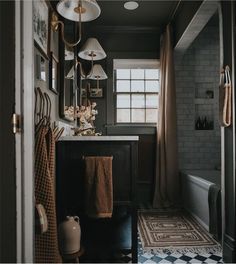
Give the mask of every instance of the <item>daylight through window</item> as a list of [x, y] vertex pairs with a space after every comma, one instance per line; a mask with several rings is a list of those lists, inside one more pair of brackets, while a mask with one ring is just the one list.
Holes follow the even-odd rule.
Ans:
[[115, 76], [116, 110], [116, 123], [157, 123], [158, 112], [159, 92], [160, 88], [159, 79], [159, 69], [115, 69]]

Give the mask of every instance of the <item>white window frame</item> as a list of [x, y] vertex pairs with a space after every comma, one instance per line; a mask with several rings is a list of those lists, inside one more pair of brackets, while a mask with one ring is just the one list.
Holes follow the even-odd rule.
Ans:
[[[138, 125], [147, 126], [152, 126], [157, 124], [154, 122], [132, 122], [132, 120], [129, 121], [131, 122], [117, 122], [117, 95], [120, 94], [125, 94], [125, 92], [117, 92], [116, 85], [117, 78], [116, 77], [116, 70], [121, 69], [160, 69], [160, 64], [159, 60], [155, 59], [114, 59], [113, 62], [113, 84], [114, 90], [113, 88], [114, 93], [115, 111], [114, 116], [116, 125], [129, 125], [134, 126]], [[127, 94], [144, 94], [144, 96], [148, 95], [149, 94], [156, 94], [160, 95], [160, 92], [156, 93], [157, 92], [133, 92], [129, 91], [131, 92], [127, 92]], [[148, 109], [145, 104], [144, 110]], [[131, 110], [136, 108], [130, 107], [129, 109]], [[131, 78], [128, 80], [132, 80]], [[157, 110], [158, 112], [158, 107]]]

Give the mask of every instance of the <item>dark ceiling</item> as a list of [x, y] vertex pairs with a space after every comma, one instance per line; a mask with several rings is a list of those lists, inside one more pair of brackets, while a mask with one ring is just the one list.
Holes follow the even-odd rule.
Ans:
[[127, 10], [124, 8], [124, 4], [126, 1], [113, 0], [113, 1], [109, 0], [105, 1], [99, 0], [98, 3], [101, 8], [101, 13], [100, 17], [95, 20], [91, 23], [98, 25], [111, 26], [128, 26], [134, 27], [132, 26], [143, 27], [161, 27], [169, 22], [172, 14], [178, 2], [179, 1], [163, 1], [155, 0], [149, 1], [145, 0], [139, 1], [138, 0], [139, 6], [136, 10]]
[[[156, 0], [136, 0], [139, 4], [138, 8], [134, 10], [126, 10], [124, 7], [125, 0], [97, 0], [98, 3], [101, 9], [101, 15], [96, 19], [90, 22], [82, 23], [82, 30], [83, 38], [80, 45], [89, 37], [96, 37], [101, 43], [104, 49], [111, 51], [129, 51], [138, 52], [146, 50], [158, 52], [159, 48], [159, 42], [161, 34], [166, 26], [171, 20], [177, 6], [178, 6], [176, 16], [181, 12], [182, 6], [182, 1], [178, 0], [169, 1], [169, 0], [164, 1]], [[69, 20], [65, 20], [66, 24], [66, 32], [68, 37], [73, 39], [75, 23]], [[50, 0], [55, 10], [58, 1]]]
[[[179, 1], [175, 0], [173, 1], [165, 0], [167, 1], [153, 0], [136, 0], [139, 4], [138, 8], [134, 10], [126, 10], [124, 7], [125, 0], [97, 0], [98, 3], [101, 9], [101, 15], [95, 20], [84, 24], [88, 24], [100, 26], [112, 26], [143, 27], [157, 27], [159, 28], [165, 26], [171, 19], [171, 17]], [[50, 0], [50, 1], [55, 10], [56, 8], [57, 0]]]

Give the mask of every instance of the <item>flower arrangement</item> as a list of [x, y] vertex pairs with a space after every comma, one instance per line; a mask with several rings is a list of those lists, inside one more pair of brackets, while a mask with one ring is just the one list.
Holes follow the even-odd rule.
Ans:
[[73, 120], [77, 118], [79, 119], [79, 126], [78, 128], [74, 128], [75, 135], [100, 135], [100, 133], [95, 133], [95, 129], [94, 124], [95, 117], [98, 113], [98, 111], [94, 108], [98, 105], [94, 102], [86, 106], [82, 105], [83, 106], [77, 106], [74, 111], [74, 107], [72, 106], [66, 108], [65, 111], [65, 115], [68, 116], [69, 116], [69, 118]]
[[75, 117], [74, 112], [74, 107], [72, 106], [65, 106], [64, 111], [65, 117], [70, 120], [73, 121], [74, 121]]

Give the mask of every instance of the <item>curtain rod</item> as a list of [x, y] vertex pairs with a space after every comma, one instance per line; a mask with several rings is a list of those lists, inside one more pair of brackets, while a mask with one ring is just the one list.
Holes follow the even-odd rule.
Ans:
[[169, 25], [171, 23], [175, 16], [180, 4], [182, 0], [179, 0], [175, 7], [174, 11], [172, 13], [169, 21]]

